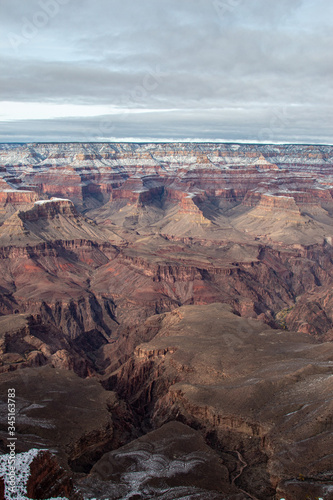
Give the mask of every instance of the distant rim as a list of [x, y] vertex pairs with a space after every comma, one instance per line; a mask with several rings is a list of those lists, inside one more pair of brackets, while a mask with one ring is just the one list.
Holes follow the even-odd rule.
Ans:
[[12, 141], [0, 141], [0, 145], [38, 145], [61, 144], [139, 144], [145, 145], [156, 144], [217, 144], [240, 145], [238, 146], [244, 145], [263, 146], [267, 145], [272, 146], [328, 146], [332, 147], [333, 143], [311, 143], [301, 142], [297, 143], [289, 142], [276, 142], [272, 143], [268, 142], [257, 142], [245, 141], [207, 140], [198, 139], [190, 140], [169, 139], [157, 140], [133, 140], [119, 139], [121, 140], [103, 141]]

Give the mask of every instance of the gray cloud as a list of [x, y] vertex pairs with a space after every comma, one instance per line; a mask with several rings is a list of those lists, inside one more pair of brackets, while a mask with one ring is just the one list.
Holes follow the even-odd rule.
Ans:
[[[332, 35], [333, 4], [328, 0], [270, 0], [143, 0], [139, 3], [132, 0], [28, 0], [3, 0], [1, 6], [2, 37], [1, 44], [3, 57], [0, 61], [0, 85], [3, 101], [65, 103], [91, 105], [114, 105], [124, 108], [156, 109], [156, 113], [145, 113], [112, 119], [115, 125], [110, 135], [99, 130], [104, 117], [39, 121], [35, 119], [1, 122], [1, 140], [79, 140], [85, 128], [89, 137], [128, 137], [187, 138], [216, 138], [231, 139], [300, 142], [332, 142], [332, 126], [327, 118], [327, 103], [332, 102]], [[35, 29], [34, 35], [27, 39], [29, 22]], [[170, 113], [158, 112], [161, 108], [178, 109]], [[289, 118], [281, 119], [287, 113]]]
[[[0, 133], [6, 142], [25, 141], [31, 142], [46, 141], [54, 142], [55, 140], [68, 141], [72, 140], [81, 142], [115, 140], [131, 138], [138, 140], [193, 140], [197, 139], [235, 141], [266, 142], [311, 143], [325, 144], [330, 143], [330, 134], [322, 134], [322, 130], [330, 130], [330, 118], [332, 109], [322, 108], [319, 113], [322, 117], [322, 129], [318, 130], [313, 124], [318, 120], [318, 110], [316, 107], [305, 107], [300, 110], [290, 107], [269, 107], [265, 108], [250, 106], [246, 108], [226, 108], [222, 110], [178, 110], [167, 112], [129, 114], [125, 113], [109, 116], [90, 117], [83, 120], [78, 118], [64, 119], [42, 120], [17, 121], [4, 124], [0, 122]], [[297, 130], [297, 133], [290, 135], [290, 130]], [[17, 139], [17, 130], [23, 131]]]

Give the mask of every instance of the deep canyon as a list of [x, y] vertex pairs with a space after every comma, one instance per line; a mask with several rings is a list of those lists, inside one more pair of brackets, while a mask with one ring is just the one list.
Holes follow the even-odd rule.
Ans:
[[114, 499], [153, 499], [298, 500], [333, 499], [332, 379], [333, 359], [333, 146], [315, 145], [278, 145], [187, 143], [64, 143], [56, 144], [0, 144], [0, 383], [2, 392], [0, 430], [1, 459], [7, 451], [7, 388], [16, 388], [16, 452], [23, 455], [34, 449], [27, 485], [27, 498]]

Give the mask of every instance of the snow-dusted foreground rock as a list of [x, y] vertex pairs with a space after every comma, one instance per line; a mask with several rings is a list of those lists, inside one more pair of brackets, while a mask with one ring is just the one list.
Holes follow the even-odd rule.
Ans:
[[[30, 468], [38, 457], [44, 453], [37, 449], [32, 449], [27, 452], [16, 454], [15, 461], [15, 474], [13, 474], [9, 454], [0, 455], [0, 477], [4, 483], [4, 492], [6, 500], [27, 500], [34, 497], [28, 496], [28, 483], [32, 480]], [[66, 500], [67, 497], [60, 497], [47, 497], [51, 500]]]

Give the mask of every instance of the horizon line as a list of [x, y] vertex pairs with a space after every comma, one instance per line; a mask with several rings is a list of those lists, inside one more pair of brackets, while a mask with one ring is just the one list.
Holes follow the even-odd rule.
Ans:
[[246, 145], [272, 145], [274, 146], [283, 145], [325, 146], [333, 146], [333, 143], [296, 142], [286, 142], [282, 141], [270, 142], [261, 142], [240, 140], [232, 141], [231, 140], [213, 139], [209, 140], [205, 139], [163, 139], [142, 140], [133, 138], [133, 139], [122, 138], [118, 140], [87, 141], [79, 141], [75, 140], [69, 141], [0, 141], [0, 145], [13, 144], [11, 145], [36, 144], [170, 144], [174, 143], [183, 144], [223, 144]]

